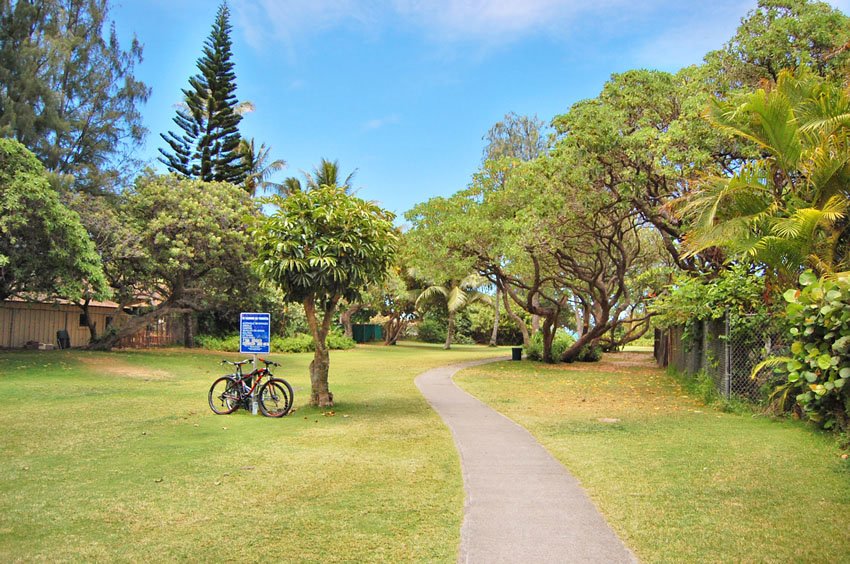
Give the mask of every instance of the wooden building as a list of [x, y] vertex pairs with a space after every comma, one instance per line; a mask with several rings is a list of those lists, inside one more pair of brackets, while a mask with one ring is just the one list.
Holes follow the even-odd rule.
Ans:
[[[61, 330], [67, 331], [71, 347], [79, 347], [87, 345], [90, 339], [90, 334], [83, 311], [79, 306], [64, 300], [58, 300], [54, 302], [32, 302], [14, 299], [0, 302], [0, 348], [23, 348], [30, 342], [52, 344], [59, 348], [57, 332]], [[135, 347], [146, 347], [179, 343], [182, 336], [182, 324], [176, 318], [162, 318], [141, 329], [137, 334], [122, 340], [118, 346]], [[118, 314], [118, 303], [106, 301], [90, 303], [90, 311], [96, 326], [97, 333], [101, 334], [113, 321]]]

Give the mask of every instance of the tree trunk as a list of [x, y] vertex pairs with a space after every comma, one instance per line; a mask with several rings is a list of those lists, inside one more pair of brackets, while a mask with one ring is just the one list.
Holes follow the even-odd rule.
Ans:
[[[531, 326], [531, 336], [535, 335], [540, 329], [541, 316], [532, 313]], [[534, 294], [532, 297], [532, 304], [533, 308], [538, 308], [540, 304], [538, 295]]]
[[311, 405], [321, 407], [330, 407], [334, 405], [333, 399], [333, 395], [329, 390], [328, 380], [329, 368], [329, 351], [324, 345], [320, 346], [317, 342], [314, 358], [310, 364], [311, 392]]
[[344, 335], [350, 339], [353, 339], [353, 331], [352, 316], [362, 308], [362, 304], [350, 304], [348, 308], [343, 311], [340, 315], [340, 321], [343, 325], [344, 329]]
[[91, 343], [85, 348], [95, 350], [111, 350], [122, 339], [134, 335], [143, 327], [151, 321], [165, 316], [171, 313], [176, 313], [185, 312], [185, 310], [173, 307], [169, 302], [163, 302], [160, 306], [144, 314], [137, 316], [132, 316], [121, 313], [123, 310], [123, 305], [119, 307], [112, 326], [114, 330], [105, 332], [97, 342]]
[[583, 320], [582, 309], [580, 305], [576, 305], [574, 312], [575, 313], [576, 327], [577, 338], [581, 338], [584, 332]]
[[555, 335], [555, 323], [550, 321], [547, 317], [542, 324], [543, 342], [543, 361], [547, 363], [555, 363], [556, 361], [552, 355], [552, 346]]
[[498, 335], [500, 316], [500, 291], [498, 287], [496, 291], [496, 296], [494, 302], [495, 307], [494, 322], [493, 329], [490, 341], [489, 346], [494, 347], [498, 346]]
[[185, 348], [194, 348], [194, 339], [192, 323], [192, 312], [187, 312], [183, 314], [183, 331], [184, 335], [183, 340]]
[[92, 344], [96, 342], [98, 337], [97, 333], [96, 322], [92, 318], [90, 311], [90, 304], [91, 298], [87, 297], [82, 303], [77, 303], [83, 312], [90, 335], [90, 339], [89, 344]]
[[334, 406], [333, 395], [329, 389], [328, 379], [329, 369], [329, 353], [326, 343], [326, 339], [330, 329], [331, 320], [339, 297], [332, 299], [324, 311], [322, 321], [318, 319], [316, 306], [312, 297], [306, 297], [303, 303], [308, 324], [314, 339], [315, 349], [314, 358], [310, 365], [311, 391], [311, 405], [321, 407], [330, 407]]
[[507, 313], [520, 329], [523, 339], [523, 346], [527, 349], [530, 344], [530, 338], [528, 328], [524, 320], [518, 315], [513, 312], [510, 305], [510, 298], [507, 292], [503, 292], [502, 296], [504, 305], [505, 305]]
[[396, 345], [399, 338], [407, 326], [408, 322], [400, 317], [391, 317], [384, 325], [384, 341], [385, 345]]
[[446, 341], [444, 347], [445, 350], [449, 350], [451, 347], [454, 329], [455, 321], [455, 312], [449, 310], [448, 315], [447, 334]]

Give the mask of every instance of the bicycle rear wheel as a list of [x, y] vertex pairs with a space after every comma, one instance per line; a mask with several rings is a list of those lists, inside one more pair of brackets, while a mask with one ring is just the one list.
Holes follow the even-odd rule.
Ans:
[[209, 405], [212, 411], [217, 414], [230, 414], [238, 408], [240, 399], [239, 386], [239, 382], [232, 378], [226, 376], [218, 379], [213, 383], [209, 391], [208, 398]]
[[289, 383], [282, 379], [271, 379], [261, 386], [259, 392], [259, 406], [263, 415], [271, 417], [281, 417], [289, 413], [291, 409], [294, 397], [294, 393]]

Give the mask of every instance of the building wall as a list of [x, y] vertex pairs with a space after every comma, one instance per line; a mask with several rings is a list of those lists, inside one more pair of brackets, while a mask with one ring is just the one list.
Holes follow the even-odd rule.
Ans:
[[[42, 303], [12, 302], [1, 302], [0, 307], [0, 348], [23, 348], [28, 341], [55, 344], [58, 348], [57, 331], [65, 329], [69, 334], [71, 347], [83, 346], [89, 343], [90, 334], [87, 326], [80, 326], [81, 309], [73, 305], [65, 304], [58, 305]], [[107, 317], [115, 316], [115, 308], [92, 306], [90, 310], [99, 334], [105, 329]]]

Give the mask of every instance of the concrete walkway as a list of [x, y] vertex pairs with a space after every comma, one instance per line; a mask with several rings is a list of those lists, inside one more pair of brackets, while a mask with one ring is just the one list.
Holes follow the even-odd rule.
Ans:
[[452, 431], [461, 460], [466, 499], [458, 563], [587, 562], [602, 563], [637, 562], [633, 556], [606, 523], [575, 478], [538, 443], [526, 430], [485, 405], [456, 386], [451, 378], [459, 370], [494, 360], [473, 362], [430, 370], [416, 377], [416, 385]]

